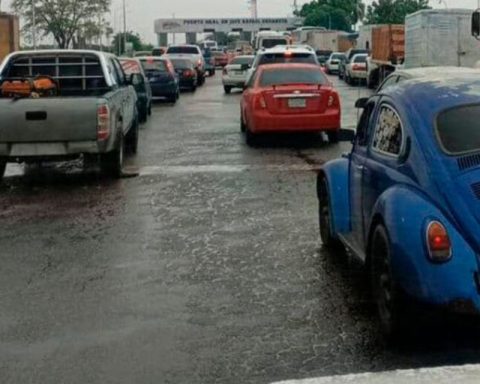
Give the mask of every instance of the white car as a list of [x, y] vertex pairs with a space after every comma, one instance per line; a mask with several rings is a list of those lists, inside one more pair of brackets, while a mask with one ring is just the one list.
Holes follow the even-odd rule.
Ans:
[[252, 55], [236, 56], [223, 70], [222, 81], [225, 93], [229, 94], [233, 88], [243, 88], [246, 82], [247, 78], [248, 71], [252, 65], [255, 57]]
[[339, 63], [341, 59], [345, 59], [346, 57], [344, 53], [340, 52], [333, 52], [330, 56], [325, 65], [326, 67], [327, 73], [330, 74], [338, 72], [339, 68]]
[[189, 58], [192, 62], [197, 72], [198, 85], [203, 85], [205, 81], [205, 69], [206, 65], [201, 49], [196, 45], [189, 45], [185, 44], [183, 45], [172, 45], [167, 48], [166, 55], [171, 58], [180, 59]]
[[346, 65], [345, 72], [345, 80], [347, 84], [356, 84], [361, 81], [365, 81], [367, 76], [367, 60], [368, 54], [355, 54], [352, 58]]

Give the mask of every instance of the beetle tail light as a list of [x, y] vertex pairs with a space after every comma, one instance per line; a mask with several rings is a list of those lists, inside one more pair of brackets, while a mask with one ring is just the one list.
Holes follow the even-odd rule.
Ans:
[[451, 243], [446, 229], [443, 224], [437, 221], [432, 221], [427, 228], [427, 241], [428, 253], [431, 260], [435, 262], [445, 262], [449, 260], [452, 255]]
[[103, 104], [98, 106], [97, 111], [97, 140], [102, 141], [107, 140], [110, 135], [110, 110], [108, 105]]

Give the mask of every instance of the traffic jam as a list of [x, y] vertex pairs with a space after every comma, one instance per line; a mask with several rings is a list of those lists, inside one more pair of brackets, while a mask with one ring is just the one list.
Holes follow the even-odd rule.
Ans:
[[480, 13], [466, 10], [424, 10], [408, 16], [405, 25], [362, 26], [355, 40], [341, 32], [305, 26], [292, 32], [260, 31], [253, 42], [240, 42], [228, 49], [210, 39], [196, 44], [174, 44], [127, 56], [87, 49], [60, 49], [13, 51], [0, 64], [0, 195], [3, 253], [0, 343], [2, 382], [30, 382], [38, 368], [40, 382], [71, 382], [89, 381], [89, 377], [115, 383], [151, 382], [262, 382], [346, 373], [477, 363], [480, 304], [480, 131], [475, 128], [480, 118], [480, 54], [457, 57], [458, 47], [443, 46], [443, 52], [417, 49], [422, 38], [437, 48], [445, 44], [442, 35], [429, 36], [424, 32], [429, 23], [459, 23], [469, 31], [457, 40], [464, 48], [480, 39]]

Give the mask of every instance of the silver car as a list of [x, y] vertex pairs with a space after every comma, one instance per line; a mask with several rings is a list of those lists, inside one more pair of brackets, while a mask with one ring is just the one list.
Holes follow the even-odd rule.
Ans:
[[247, 55], [243, 56], [238, 56], [233, 59], [228, 65], [224, 67], [222, 77], [222, 81], [225, 93], [229, 94], [233, 88], [243, 88], [246, 82], [247, 78], [248, 71], [251, 67], [253, 63], [255, 56], [251, 55]]

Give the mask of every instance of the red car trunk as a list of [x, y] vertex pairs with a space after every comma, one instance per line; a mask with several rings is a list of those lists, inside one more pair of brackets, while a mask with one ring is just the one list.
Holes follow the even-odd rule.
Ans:
[[276, 86], [267, 88], [262, 94], [268, 111], [273, 114], [302, 114], [323, 113], [327, 108], [332, 89], [328, 86], [312, 85], [286, 85], [284, 86]]

